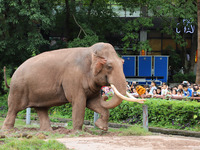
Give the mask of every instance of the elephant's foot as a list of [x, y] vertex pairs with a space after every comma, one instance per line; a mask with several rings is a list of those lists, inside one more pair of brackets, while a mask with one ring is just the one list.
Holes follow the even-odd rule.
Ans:
[[108, 122], [105, 121], [100, 118], [95, 122], [95, 125], [100, 129], [106, 131], [108, 130]]
[[51, 132], [54, 130], [50, 127], [40, 127], [40, 131], [44, 131]]
[[14, 126], [12, 125], [3, 125], [1, 129], [2, 130], [10, 130], [14, 128]]

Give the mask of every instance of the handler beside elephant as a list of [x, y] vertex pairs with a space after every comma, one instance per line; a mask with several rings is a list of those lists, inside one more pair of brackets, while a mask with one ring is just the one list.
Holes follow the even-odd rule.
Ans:
[[[96, 121], [95, 125], [99, 128], [106, 131], [108, 129], [109, 109], [118, 106], [122, 101], [122, 99], [143, 103], [144, 100], [140, 100], [133, 98], [129, 98], [125, 97], [126, 93], [126, 82], [123, 70], [123, 59], [119, 58], [112, 45], [105, 43], [97, 43], [90, 47], [85, 47], [62, 49], [43, 53], [29, 59], [22, 64], [15, 72], [12, 77], [12, 80], [10, 86], [10, 92], [8, 98], [8, 113], [3, 125], [2, 129], [10, 129], [14, 127], [15, 119], [18, 112], [29, 107], [35, 108], [39, 117], [41, 130], [52, 130], [48, 114], [48, 109], [53, 106], [58, 106], [69, 102], [72, 103], [72, 110], [73, 130], [81, 130], [84, 121], [85, 107], [86, 107], [100, 114], [100, 118]], [[110, 85], [114, 90], [115, 94], [110, 101], [106, 101], [106, 97], [101, 97], [100, 91], [102, 86], [107, 86]]]

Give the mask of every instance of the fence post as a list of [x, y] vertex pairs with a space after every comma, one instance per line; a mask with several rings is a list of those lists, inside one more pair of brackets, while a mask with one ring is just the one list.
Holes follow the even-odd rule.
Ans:
[[99, 113], [94, 112], [94, 129], [96, 127], [95, 124], [95, 123], [99, 117], [98, 114]]
[[148, 132], [148, 106], [147, 105], [143, 105], [143, 128], [147, 130]]
[[31, 108], [27, 108], [26, 111], [26, 123], [27, 125], [31, 123], [31, 118], [30, 120], [31, 112]]

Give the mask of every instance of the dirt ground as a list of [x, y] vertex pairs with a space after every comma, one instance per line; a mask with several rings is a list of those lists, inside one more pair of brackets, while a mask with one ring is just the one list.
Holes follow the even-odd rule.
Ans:
[[[89, 129], [90, 128], [85, 128], [85, 130], [84, 134], [80, 134], [79, 137], [71, 137], [70, 134], [74, 134], [72, 131], [65, 128], [61, 126], [57, 127], [53, 127], [53, 133], [66, 134], [64, 135], [67, 135], [62, 138], [57, 138], [58, 141], [66, 145], [67, 148], [74, 150], [200, 150], [200, 138], [196, 138], [180, 136], [176, 136], [157, 134], [149, 136], [117, 136], [118, 133], [109, 132], [103, 133], [101, 135], [101, 130], [99, 135], [97, 135], [92, 133]], [[13, 130], [5, 131], [1, 131], [0, 129], [0, 138], [3, 134], [7, 137], [21, 137], [30, 138], [34, 136], [36, 136], [39, 138], [48, 140], [49, 139], [48, 135], [42, 134], [39, 130], [39, 128], [14, 128]], [[0, 145], [5, 143], [1, 142]]]
[[60, 142], [66, 145], [69, 149], [78, 150], [200, 150], [200, 139], [198, 138], [193, 138], [177, 136], [152, 135], [154, 136], [120, 136], [122, 137], [116, 136], [108, 136], [88, 137], [82, 137], [66, 138], [56, 139]]

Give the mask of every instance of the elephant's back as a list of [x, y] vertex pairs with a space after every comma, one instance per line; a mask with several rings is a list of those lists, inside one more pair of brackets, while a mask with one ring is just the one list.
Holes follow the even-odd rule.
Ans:
[[[23, 101], [24, 105], [31, 107], [44, 107], [63, 104], [70, 100], [70, 94], [68, 95], [65, 94], [62, 86], [63, 78], [66, 78], [66, 72], [68, 73], [73, 72], [72, 68], [76, 68], [75, 63], [77, 63], [77, 57], [75, 58], [76, 55], [83, 55], [79, 53], [83, 53], [84, 49], [63, 49], [61, 50], [46, 52], [31, 58], [26, 61], [20, 66], [18, 68], [13, 75], [10, 86], [10, 99], [10, 103], [13, 99], [13, 97], [20, 97], [17, 102], [21, 103], [21, 97], [25, 99], [27, 102]], [[71, 82], [73, 81], [70, 79], [68, 80]]]
[[75, 67], [76, 59], [77, 59], [77, 55], [82, 55], [79, 53], [85, 53], [83, 52], [87, 49], [85, 48], [71, 48], [67, 49], [63, 49], [46, 52], [40, 54], [28, 59], [24, 63], [20, 65], [13, 75], [12, 78], [11, 83], [11, 87], [15, 84], [30, 84], [35, 83], [48, 82], [51, 80], [59, 80], [61, 77], [64, 71], [68, 72], [69, 71], [73, 68]]

